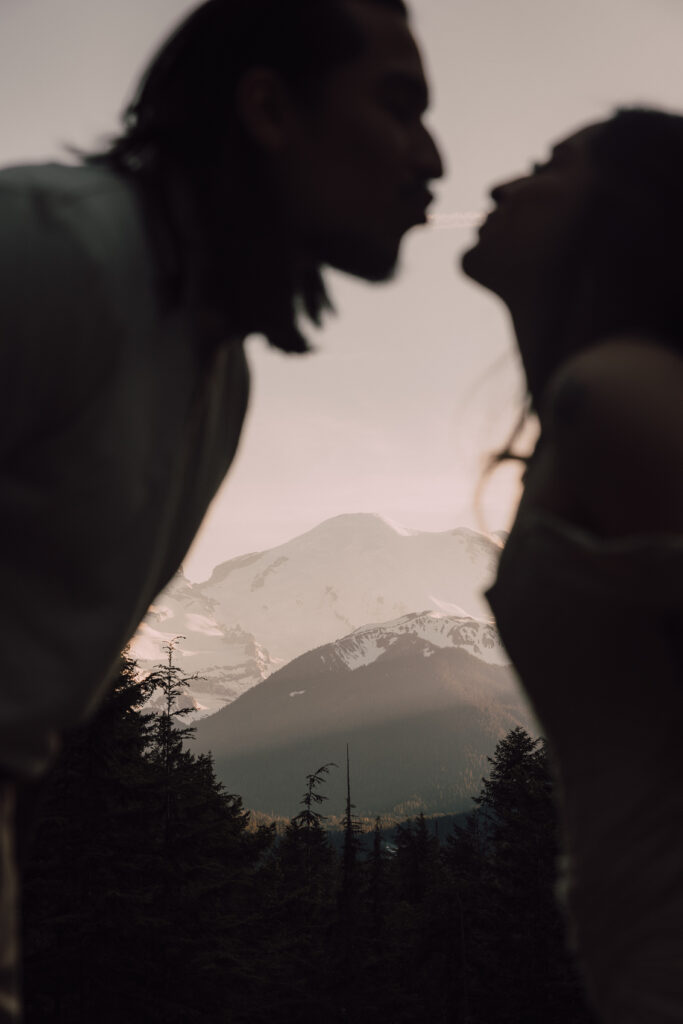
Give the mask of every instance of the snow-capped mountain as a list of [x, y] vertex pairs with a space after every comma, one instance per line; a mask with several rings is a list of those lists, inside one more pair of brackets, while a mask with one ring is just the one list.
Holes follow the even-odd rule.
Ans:
[[452, 617], [434, 611], [405, 616], [393, 622], [362, 627], [331, 645], [324, 657], [329, 657], [352, 670], [370, 664], [385, 654], [402, 638], [409, 636], [416, 642], [424, 642], [423, 657], [433, 656], [434, 649], [447, 648], [460, 648], [489, 664], [508, 665], [509, 660], [492, 623], [479, 621], [467, 616]]
[[[350, 745], [353, 773], [359, 783], [352, 796], [360, 814], [390, 814], [409, 800], [415, 809], [456, 811], [468, 808], [498, 739], [517, 724], [535, 732], [535, 725], [492, 625], [466, 616], [423, 611], [380, 625], [363, 626], [344, 637], [298, 657], [218, 713], [197, 724], [196, 749], [213, 752], [218, 774], [229, 790], [240, 793], [248, 807], [288, 816], [296, 812], [306, 775], [328, 761], [343, 763], [346, 744]], [[343, 779], [329, 781], [329, 813], [342, 813]]]
[[482, 592], [492, 579], [500, 549], [500, 541], [464, 528], [437, 533], [407, 531], [373, 514], [348, 514], [330, 519], [304, 534], [270, 550], [234, 558], [218, 566], [206, 582], [192, 584], [180, 572], [154, 604], [133, 643], [133, 653], [145, 671], [162, 659], [162, 643], [178, 634], [186, 638], [179, 648], [176, 661], [188, 674], [198, 674], [193, 690], [196, 704], [209, 713], [217, 710], [288, 662], [307, 651], [345, 636], [368, 623], [382, 623], [425, 610], [453, 616], [491, 617]]
[[131, 652], [138, 662], [139, 669], [146, 672], [166, 659], [163, 644], [178, 635], [184, 638], [174, 653], [175, 661], [186, 673], [198, 676], [192, 683], [187, 699], [195, 708], [198, 717], [215, 712], [270, 674], [277, 665], [256, 638], [238, 624], [224, 624], [215, 615], [212, 603], [197, 586], [186, 579], [181, 569], [163, 593], [150, 608], [131, 645]]
[[238, 622], [261, 641], [273, 657], [286, 662], [317, 645], [333, 640], [369, 622], [381, 622], [425, 609], [487, 618], [491, 615], [481, 593], [483, 585], [494, 570], [500, 548], [494, 540], [465, 528], [436, 534], [404, 530], [373, 514], [350, 514], [329, 519], [307, 533], [269, 551], [229, 561], [218, 567], [201, 589], [215, 604], [215, 614], [224, 622]]

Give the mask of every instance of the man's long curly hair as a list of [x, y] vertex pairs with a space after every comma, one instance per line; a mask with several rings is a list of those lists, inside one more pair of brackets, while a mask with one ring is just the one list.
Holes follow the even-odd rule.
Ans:
[[[174, 249], [176, 274], [166, 282], [170, 300], [186, 295], [190, 282], [196, 300], [218, 314], [232, 335], [261, 331], [273, 345], [290, 352], [304, 352], [309, 347], [298, 326], [298, 314], [304, 312], [316, 325], [330, 305], [318, 264], [303, 265], [290, 249], [273, 196], [259, 184], [258, 155], [237, 114], [235, 100], [237, 84], [249, 67], [264, 66], [276, 70], [302, 103], [314, 103], [318, 85], [333, 67], [353, 59], [362, 51], [363, 40], [350, 11], [350, 0], [209, 0], [197, 8], [173, 33], [150, 63], [124, 116], [124, 130], [104, 151], [86, 157], [87, 162], [106, 165], [135, 178]], [[184, 251], [174, 196], [179, 188], [201, 242], [192, 262]], [[385, 6], [406, 15], [404, 0], [352, 0]]]

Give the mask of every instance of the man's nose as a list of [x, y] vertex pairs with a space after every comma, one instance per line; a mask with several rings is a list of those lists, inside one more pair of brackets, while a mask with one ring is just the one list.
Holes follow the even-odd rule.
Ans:
[[422, 125], [419, 143], [418, 157], [420, 172], [425, 180], [440, 179], [444, 173], [444, 164], [440, 151], [432, 134], [426, 126]]

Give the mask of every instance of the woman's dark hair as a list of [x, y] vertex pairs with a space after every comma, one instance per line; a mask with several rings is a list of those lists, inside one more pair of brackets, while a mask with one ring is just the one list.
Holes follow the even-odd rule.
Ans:
[[[304, 102], [314, 103], [318, 85], [331, 68], [355, 58], [362, 50], [363, 40], [345, 0], [207, 0], [176, 29], [151, 62], [124, 117], [124, 132], [103, 152], [86, 157], [87, 162], [105, 164], [136, 178], [161, 219], [177, 232], [170, 194], [171, 182], [181, 186], [201, 236], [196, 285], [200, 300], [219, 312], [234, 331], [261, 330], [274, 345], [289, 351], [304, 351], [308, 347], [296, 324], [300, 307], [317, 323], [329, 303], [318, 266], [296, 267], [279, 230], [279, 215], [271, 196], [258, 189], [256, 153], [234, 110], [236, 87], [244, 72], [255, 65], [275, 69]], [[188, 262], [177, 244], [180, 275], [168, 288], [172, 296], [187, 286]], [[407, 14], [403, 0], [355, 0], [379, 5]]]
[[592, 206], [588, 243], [590, 254], [585, 270], [584, 303], [591, 320], [586, 325], [590, 341], [619, 332], [645, 332], [683, 350], [683, 157], [683, 116], [647, 109], [624, 109], [601, 127], [589, 142], [589, 150], [599, 175]]
[[535, 367], [541, 389], [554, 370], [572, 353], [606, 337], [629, 333], [650, 336], [683, 352], [683, 175], [683, 117], [658, 110], [636, 108], [620, 110], [587, 138], [588, 150], [596, 173], [595, 185], [587, 205], [572, 261], [575, 269], [569, 278], [569, 309], [558, 310], [565, 324], [547, 344], [542, 355], [544, 366]]
[[619, 110], [588, 137], [588, 150], [596, 172], [594, 186], [578, 231], [566, 287], [567, 308], [558, 303], [556, 331], [534, 358], [532, 395], [507, 447], [491, 459], [491, 467], [509, 458], [527, 459], [512, 452], [531, 407], [556, 369], [574, 353], [605, 338], [626, 334], [643, 336], [683, 352], [683, 116], [652, 109], [632, 108]]

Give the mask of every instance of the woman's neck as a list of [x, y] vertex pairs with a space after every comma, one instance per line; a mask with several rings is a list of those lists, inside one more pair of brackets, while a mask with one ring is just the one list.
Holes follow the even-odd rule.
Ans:
[[560, 313], [556, 305], [551, 306], [539, 299], [535, 302], [520, 302], [508, 305], [529, 391], [534, 409], [538, 411], [542, 405], [542, 395], [552, 374], [578, 346], [571, 324], [571, 314], [563, 303], [564, 313]]

